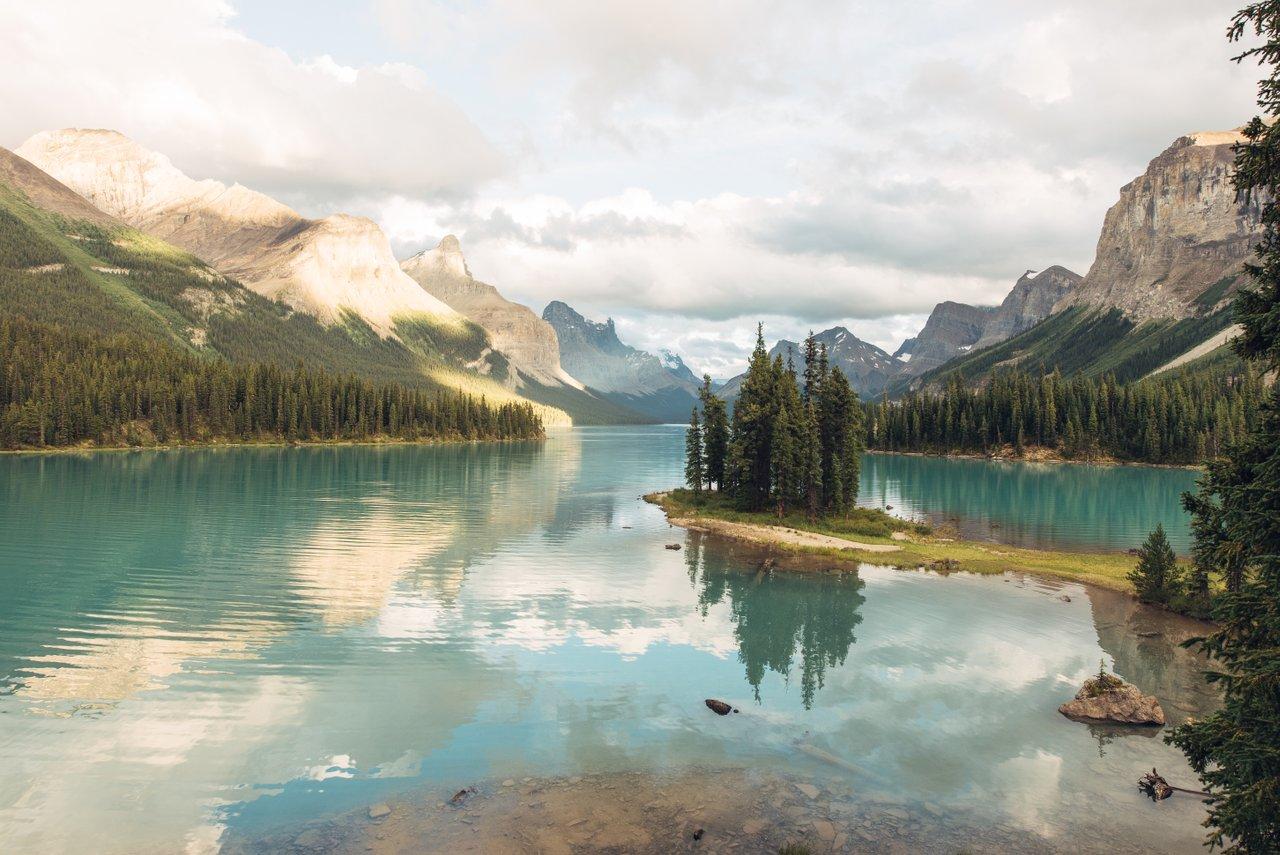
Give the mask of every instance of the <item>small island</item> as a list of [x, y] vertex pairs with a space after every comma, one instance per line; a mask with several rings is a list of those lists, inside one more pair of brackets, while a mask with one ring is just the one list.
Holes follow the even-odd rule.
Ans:
[[[1134, 557], [1124, 553], [1090, 553], [1032, 549], [958, 539], [933, 532], [928, 526], [895, 517], [883, 509], [857, 506], [861, 454], [865, 448], [865, 415], [841, 369], [830, 364], [825, 347], [811, 335], [803, 344], [798, 368], [795, 355], [768, 357], [761, 330], [730, 418], [725, 401], [713, 392], [710, 378], [706, 378], [686, 436], [686, 488], [651, 493], [643, 498], [664, 508], [670, 524], [770, 546], [782, 557], [817, 556], [834, 561], [981, 573], [1026, 572], [1080, 581], [1130, 593]], [[812, 561], [788, 561], [787, 565], [799, 570], [814, 566]]]

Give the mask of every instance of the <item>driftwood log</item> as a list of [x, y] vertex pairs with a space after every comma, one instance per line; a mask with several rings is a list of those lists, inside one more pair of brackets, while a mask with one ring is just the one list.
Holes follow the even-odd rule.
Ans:
[[1163, 777], [1159, 775], [1154, 766], [1150, 773], [1146, 773], [1138, 780], [1138, 787], [1155, 801], [1163, 800], [1171, 796], [1173, 792], [1172, 788]]
[[1175, 791], [1203, 797], [1209, 796], [1208, 792], [1201, 790], [1194, 790], [1170, 785], [1153, 767], [1150, 773], [1144, 774], [1138, 782], [1138, 787], [1155, 801], [1163, 800], [1171, 796]]

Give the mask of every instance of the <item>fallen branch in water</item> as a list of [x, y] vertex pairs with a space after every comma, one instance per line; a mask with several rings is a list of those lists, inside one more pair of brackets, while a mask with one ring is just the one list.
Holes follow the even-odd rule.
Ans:
[[1138, 787], [1155, 801], [1163, 800], [1171, 796], [1175, 791], [1205, 797], [1209, 796], [1209, 792], [1178, 787], [1169, 784], [1153, 767], [1150, 773], [1146, 773], [1138, 780]]

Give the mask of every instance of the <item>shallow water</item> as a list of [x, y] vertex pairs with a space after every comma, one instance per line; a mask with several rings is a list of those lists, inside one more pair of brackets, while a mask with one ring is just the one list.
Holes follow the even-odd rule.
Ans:
[[[759, 551], [670, 528], [638, 495], [679, 480], [681, 430], [658, 427], [559, 431], [544, 444], [438, 447], [243, 449], [0, 458], [0, 765], [0, 852], [166, 852], [271, 838], [316, 817], [342, 818], [380, 800], [420, 804], [473, 782], [491, 788], [507, 778], [757, 770], [817, 783], [827, 801], [921, 809], [948, 825], [987, 824], [1065, 851], [1086, 833], [1157, 851], [1199, 851], [1201, 807], [1188, 796], [1153, 805], [1133, 785], [1153, 765], [1178, 784], [1193, 782], [1181, 756], [1150, 731], [1102, 730], [1064, 720], [1055, 709], [1104, 658], [1120, 674], [1158, 695], [1174, 721], [1212, 706], [1193, 659], [1176, 642], [1200, 627], [1136, 606], [1126, 597], [1034, 580], [863, 567], [858, 573], [761, 574]], [[704, 697], [724, 697], [742, 712], [720, 719], [702, 705]]]
[[1181, 493], [1194, 489], [1198, 471], [1178, 468], [1023, 462], [910, 455], [868, 454], [863, 461], [859, 503], [868, 506], [892, 506], [894, 515], [955, 527], [964, 537], [1049, 549], [1122, 551], [1138, 547], [1157, 524], [1163, 524], [1174, 550], [1185, 555], [1191, 546], [1188, 518], [1181, 506]]

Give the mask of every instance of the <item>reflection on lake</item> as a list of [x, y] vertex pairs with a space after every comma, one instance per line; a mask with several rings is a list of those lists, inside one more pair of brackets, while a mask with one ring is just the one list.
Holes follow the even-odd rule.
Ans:
[[[1055, 713], [1102, 657], [1160, 698], [1175, 721], [1210, 707], [1194, 659], [1176, 643], [1198, 628], [1105, 593], [1027, 580], [863, 568], [858, 573], [762, 574], [759, 551], [674, 529], [638, 495], [680, 478], [682, 430], [658, 426], [557, 432], [544, 444], [214, 450], [0, 457], [0, 764], [0, 851], [203, 851], [419, 791], [525, 776], [697, 773], [699, 769], [767, 769], [909, 808], [926, 802], [943, 817], [981, 821], [1065, 850], [1082, 830], [1103, 828], [1118, 841], [1165, 851], [1198, 851], [1200, 810], [1190, 799], [1152, 806], [1132, 786], [1139, 771], [1155, 765], [1172, 778], [1191, 779], [1182, 758], [1159, 739], [1132, 732], [1094, 732]], [[705, 697], [722, 697], [743, 711], [721, 720], [702, 706]]]
[[954, 527], [966, 538], [995, 541], [1036, 548], [1121, 551], [1138, 547], [1159, 522], [1164, 525], [1173, 549], [1184, 555], [1190, 547], [1189, 520], [1180, 503], [1181, 493], [1194, 489], [1198, 473], [1189, 469], [1131, 466], [1105, 466], [1067, 463], [1043, 463], [876, 453], [864, 456], [858, 504], [874, 507], [892, 506], [894, 515]]

